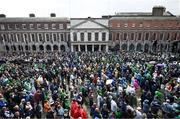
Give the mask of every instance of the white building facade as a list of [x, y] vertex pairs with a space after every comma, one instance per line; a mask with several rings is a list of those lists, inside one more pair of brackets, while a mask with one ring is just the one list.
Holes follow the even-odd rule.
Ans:
[[109, 33], [108, 24], [108, 19], [98, 18], [73, 18], [70, 20], [71, 30], [70, 28], [71, 46], [71, 51], [74, 52], [78, 51], [87, 52], [87, 51], [90, 52], [98, 51], [107, 52], [108, 50]]

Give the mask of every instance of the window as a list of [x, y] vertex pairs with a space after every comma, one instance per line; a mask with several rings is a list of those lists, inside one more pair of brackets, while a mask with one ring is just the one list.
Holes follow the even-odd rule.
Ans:
[[63, 24], [59, 24], [59, 29], [63, 29]]
[[34, 25], [32, 24], [29, 25], [30, 29], [34, 29]]
[[22, 24], [22, 29], [27, 29], [26, 24]]
[[51, 34], [49, 34], [50, 38], [50, 40], [53, 44], [53, 35]]
[[64, 41], [64, 34], [59, 35], [61, 36], [61, 41]]
[[117, 27], [120, 27], [120, 23], [119, 24], [118, 22]]
[[35, 34], [31, 34], [31, 38], [34, 43], [35, 41]]
[[4, 24], [1, 24], [0, 27], [1, 30], [5, 30], [5, 28]]
[[140, 22], [139, 27], [143, 27], [143, 23], [141, 23]]
[[55, 43], [57, 40], [57, 35], [55, 34], [53, 34], [53, 39]]
[[84, 41], [84, 33], [80, 33], [81, 39], [81, 41]]
[[19, 24], [15, 24], [15, 29], [20, 29], [20, 28]]
[[52, 29], [56, 29], [56, 24], [52, 24]]
[[125, 22], [124, 27], [128, 27], [128, 23], [126, 23]]
[[12, 34], [8, 34], [8, 35], [10, 42], [14, 42], [14, 35]]
[[28, 35], [27, 34], [23, 34], [23, 38], [26, 43], [28, 42]]
[[134, 24], [133, 22], [132, 27], [135, 27], [135, 23]]
[[138, 33], [138, 40], [141, 40], [142, 34], [140, 33]]
[[95, 34], [95, 41], [98, 41], [99, 39], [99, 33], [97, 31]]
[[102, 41], [105, 41], [106, 39], [106, 33], [102, 33]]
[[42, 34], [38, 34], [39, 40], [41, 43], [43, 41], [43, 37]]
[[73, 33], [73, 37], [74, 41], [77, 41], [77, 34], [75, 33]]
[[146, 33], [145, 38], [145, 40], [148, 40], [149, 38], [149, 33]]
[[134, 33], [131, 33], [131, 40], [134, 40]]
[[46, 41], [49, 41], [50, 39], [50, 38], [49, 34], [46, 34]]
[[12, 27], [9, 23], [8, 25], [8, 29], [11, 30], [12, 28]]
[[67, 24], [67, 28], [69, 29], [70, 28], [70, 24]]
[[57, 34], [57, 42], [60, 42], [60, 36], [59, 35], [61, 34]]
[[48, 26], [48, 24], [44, 24], [44, 29], [49, 29]]
[[160, 40], [163, 40], [163, 33], [160, 33]]
[[41, 29], [41, 24], [37, 24], [37, 29]]
[[24, 42], [23, 34], [21, 34], [21, 42]]
[[112, 33], [109, 33], [109, 40], [112, 40]]
[[88, 33], [88, 41], [91, 41], [91, 33]]
[[127, 33], [124, 33], [124, 40], [127, 40]]

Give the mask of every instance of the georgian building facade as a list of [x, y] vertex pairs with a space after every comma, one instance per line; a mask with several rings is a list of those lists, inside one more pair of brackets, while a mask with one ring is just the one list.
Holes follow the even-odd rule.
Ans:
[[164, 7], [157, 6], [152, 8], [152, 12], [140, 13], [133, 12], [131, 13], [118, 13], [114, 15], [104, 16], [101, 18], [70, 18], [72, 19], [57, 17], [56, 18], [55, 14], [51, 14], [51, 17], [41, 18], [43, 17], [37, 17], [36, 18], [34, 14], [30, 14], [30, 17], [22, 18], [7, 18], [0, 14], [0, 53], [25, 52], [52, 52], [73, 51], [71, 52], [82, 51], [84, 52], [89, 51], [99, 51], [108, 52], [109, 50], [118, 51], [124, 50], [127, 51], [157, 52], [180, 52], [180, 17], [176, 16], [169, 12], [166, 12]]
[[70, 24], [69, 20], [66, 18], [49, 17], [47, 18], [32, 17], [26, 18], [10, 18], [2, 17], [4, 18], [0, 18], [0, 37], [1, 51], [6, 53], [15, 52], [46, 52], [59, 51], [57, 52], [65, 51], [69, 51], [69, 44], [70, 39], [69, 28], [68, 28]]
[[[170, 13], [165, 12], [164, 7], [154, 7], [152, 13], [121, 13], [110, 17], [109, 21], [110, 37], [110, 47], [115, 49], [129, 51], [133, 51], [154, 52], [180, 52], [180, 17], [175, 16]], [[155, 13], [158, 12], [161, 11], [161, 13], [157, 14]]]
[[107, 52], [108, 50], [109, 33], [108, 24], [108, 19], [98, 18], [93, 18], [87, 17], [89, 18], [73, 18], [70, 20], [71, 24], [71, 28], [70, 32], [71, 36], [71, 50], [72, 52], [79, 51], [86, 51], [84, 52], [91, 51], [100, 51]]

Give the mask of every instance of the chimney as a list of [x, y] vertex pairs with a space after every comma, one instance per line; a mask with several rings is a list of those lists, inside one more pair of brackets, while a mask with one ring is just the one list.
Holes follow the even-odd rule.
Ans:
[[7, 16], [4, 14], [0, 14], [0, 18], [5, 18]]
[[162, 6], [154, 6], [152, 10], [152, 16], [163, 16], [164, 12], [165, 12], [166, 8]]
[[34, 13], [30, 13], [29, 16], [30, 17], [35, 17], [35, 14]]
[[56, 17], [56, 14], [55, 13], [51, 13], [50, 16], [52, 17]]

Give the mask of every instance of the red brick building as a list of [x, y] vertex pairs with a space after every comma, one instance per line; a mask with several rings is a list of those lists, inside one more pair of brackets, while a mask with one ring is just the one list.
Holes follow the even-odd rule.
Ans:
[[158, 52], [176, 52], [180, 51], [180, 17], [175, 16], [169, 12], [165, 12], [165, 8], [163, 7], [153, 7], [152, 13], [119, 13], [110, 17], [109, 21], [110, 37], [110, 45], [111, 49], [117, 50], [118, 49], [128, 51], [138, 51], [153, 52], [157, 51]]

